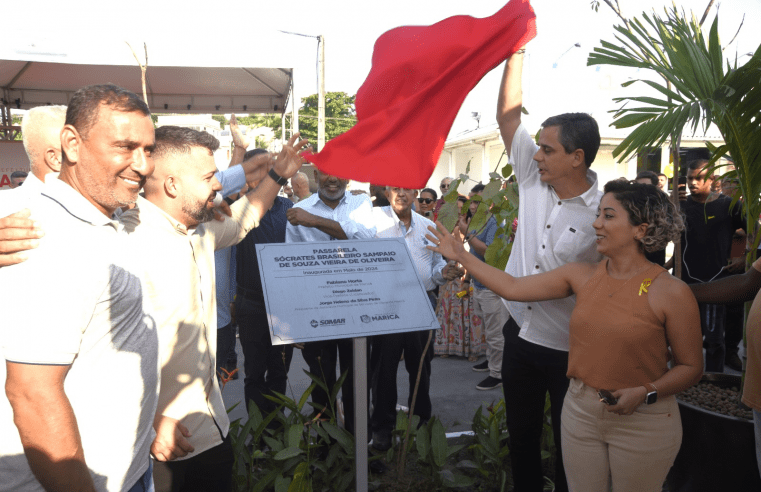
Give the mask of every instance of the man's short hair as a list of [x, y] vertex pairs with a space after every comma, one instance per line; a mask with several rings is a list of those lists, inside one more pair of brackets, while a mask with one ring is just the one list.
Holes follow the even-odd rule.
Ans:
[[243, 161], [246, 161], [258, 155], [269, 152], [265, 149], [260, 148], [257, 148], [249, 150], [244, 154]]
[[687, 166], [689, 170], [699, 170], [706, 166], [710, 160], [711, 159], [698, 158], [688, 161]]
[[658, 175], [652, 171], [647, 170], [643, 170], [636, 175], [635, 181], [641, 179], [648, 179], [650, 180], [652, 185], [657, 186], [658, 184]]
[[28, 177], [28, 173], [24, 171], [15, 171], [10, 175], [10, 179], [26, 178]]
[[41, 143], [39, 138], [46, 138], [48, 134], [47, 129], [54, 125], [58, 127], [59, 131], [63, 128], [66, 117], [67, 107], [60, 105], [52, 106], [40, 106], [30, 109], [24, 116], [22, 120], [21, 129], [23, 140], [23, 145], [32, 165], [40, 158], [38, 145]]
[[598, 126], [595, 120], [589, 114], [583, 113], [567, 113], [550, 117], [542, 123], [542, 128], [551, 127], [559, 127], [559, 141], [567, 153], [571, 153], [578, 149], [583, 149], [586, 167], [590, 167], [594, 161], [600, 145], [601, 139]]
[[101, 104], [123, 112], [139, 112], [146, 116], [150, 116], [150, 111], [145, 102], [132, 92], [112, 84], [103, 84], [101, 85], [90, 85], [80, 89], [73, 95], [67, 110], [65, 124], [72, 125], [79, 133], [82, 139], [86, 139], [90, 129], [94, 126], [97, 121]]
[[662, 176], [668, 178], [668, 176], [666, 174], [662, 173], [658, 173], [657, 175], [658, 177]]
[[478, 183], [471, 189], [471, 193], [478, 193], [482, 192], [485, 188], [485, 185], [482, 183]]
[[169, 154], [190, 154], [193, 147], [202, 147], [208, 149], [211, 156], [218, 149], [220, 144], [218, 139], [209, 133], [182, 127], [168, 125], [157, 128], [155, 132], [155, 145], [152, 155], [154, 159], [162, 157]]

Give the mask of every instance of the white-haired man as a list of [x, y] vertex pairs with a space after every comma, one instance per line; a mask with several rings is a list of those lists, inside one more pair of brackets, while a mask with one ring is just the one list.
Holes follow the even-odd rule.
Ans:
[[61, 168], [61, 144], [60, 135], [65, 122], [67, 106], [40, 106], [30, 110], [24, 115], [21, 127], [24, 147], [30, 162], [30, 172], [21, 186], [17, 186], [9, 193], [0, 194], [0, 217], [24, 208], [26, 199], [39, 193], [47, 175], [51, 173], [59, 173]]

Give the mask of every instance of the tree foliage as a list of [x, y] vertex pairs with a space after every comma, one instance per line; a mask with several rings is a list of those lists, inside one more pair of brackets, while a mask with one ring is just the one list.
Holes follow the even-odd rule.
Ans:
[[242, 116], [238, 116], [237, 120], [240, 125], [246, 126], [254, 128], [267, 127], [271, 128], [274, 132], [275, 138], [279, 140], [282, 136], [282, 116], [275, 114], [252, 114], [254, 115]]
[[[325, 138], [326, 142], [333, 138], [346, 132], [356, 123], [355, 95], [350, 96], [344, 92], [327, 92], [325, 98]], [[303, 138], [307, 138], [315, 145], [317, 141], [318, 105], [318, 94], [313, 94], [302, 99], [302, 106], [299, 111], [299, 129]]]
[[220, 123], [220, 128], [224, 130], [225, 126], [229, 123], [229, 120], [223, 115], [219, 114], [217, 115], [213, 115], [211, 116], [212, 118]]
[[[630, 29], [620, 26], [615, 27], [617, 43], [602, 41], [602, 46], [594, 49], [588, 60], [588, 65], [612, 65], [648, 71], [671, 83], [671, 88], [652, 80], [639, 79], [623, 83], [624, 88], [636, 83], [645, 84], [656, 91], [656, 96], [626, 96], [613, 99], [622, 105], [614, 112], [614, 127], [634, 129], [613, 152], [621, 161], [633, 154], [662, 145], [671, 134], [679, 136], [688, 125], [694, 134], [701, 128], [704, 132], [713, 123], [718, 129], [726, 143], [718, 148], [707, 143], [713, 154], [712, 164], [722, 157], [729, 157], [734, 163], [748, 219], [748, 231], [756, 231], [756, 221], [761, 211], [761, 165], [761, 86], [761, 45], [743, 67], [725, 60], [718, 34], [718, 16], [713, 20], [707, 39], [694, 15], [689, 19], [676, 8], [666, 9], [664, 18], [653, 15], [642, 14], [642, 19], [634, 18], [629, 21]], [[757, 234], [751, 250], [755, 251], [761, 236]]]
[[487, 263], [504, 271], [511, 252], [515, 230], [514, 226], [518, 215], [519, 198], [517, 184], [504, 181], [513, 174], [512, 166], [506, 163], [499, 173], [495, 172], [490, 173], [490, 181], [486, 185], [481, 196], [476, 195], [469, 199], [463, 206], [459, 207], [457, 190], [460, 184], [469, 181], [470, 162], [466, 168], [466, 173], [461, 175], [450, 184], [450, 191], [443, 197], [446, 203], [439, 209], [438, 220], [451, 232], [455, 229], [459, 216], [467, 213], [471, 203], [479, 201], [479, 205], [469, 224], [468, 230], [480, 233], [485, 227], [490, 218], [494, 216], [498, 226], [493, 241], [488, 247], [484, 256]]

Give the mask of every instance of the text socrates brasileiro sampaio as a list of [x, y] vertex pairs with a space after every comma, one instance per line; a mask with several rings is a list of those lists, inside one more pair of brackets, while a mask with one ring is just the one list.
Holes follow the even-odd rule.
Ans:
[[279, 267], [283, 268], [296, 267], [327, 266], [349, 264], [365, 264], [387, 262], [395, 262], [396, 251], [357, 252], [357, 248], [327, 248], [325, 249], [314, 249], [312, 255], [274, 257], [274, 261], [278, 262]]

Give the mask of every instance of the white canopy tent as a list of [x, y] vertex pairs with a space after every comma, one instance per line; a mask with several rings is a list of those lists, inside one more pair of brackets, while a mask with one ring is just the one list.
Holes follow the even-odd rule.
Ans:
[[[210, 44], [207, 39], [162, 39], [146, 42], [148, 55], [146, 86], [150, 110], [157, 113], [283, 113], [293, 97], [294, 66], [303, 66], [306, 58], [313, 58], [311, 48], [305, 58], [304, 39], [277, 32], [266, 32], [258, 36], [267, 43], [259, 45], [254, 38], [247, 46], [277, 47], [257, 49], [245, 48], [228, 50], [218, 44]], [[2, 91], [2, 125], [6, 131], [4, 136], [9, 139], [8, 128], [11, 124], [10, 109], [28, 109], [38, 105], [59, 104], [66, 105], [76, 90], [89, 84], [113, 83], [142, 95], [141, 71], [130, 47], [123, 41], [97, 41], [86, 39], [56, 40], [7, 43], [0, 47], [0, 87]], [[141, 63], [145, 62], [144, 44], [142, 40], [129, 42]]]

